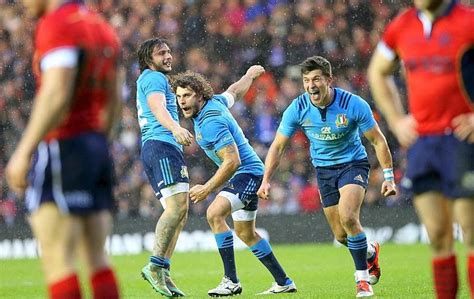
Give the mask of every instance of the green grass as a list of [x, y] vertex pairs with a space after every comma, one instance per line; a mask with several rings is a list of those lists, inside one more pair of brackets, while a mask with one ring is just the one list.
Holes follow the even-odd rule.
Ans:
[[[294, 245], [274, 246], [274, 251], [290, 277], [294, 280], [298, 288], [298, 294], [278, 295], [278, 298], [355, 298], [355, 286], [353, 276], [354, 269], [351, 257], [346, 248], [337, 248], [327, 244], [307, 244], [303, 245]], [[429, 247], [423, 244], [409, 245], [384, 244], [381, 248], [381, 258], [382, 276], [380, 282], [373, 288], [377, 298], [433, 298]], [[206, 298], [207, 290], [216, 286], [220, 280], [223, 272], [219, 255], [215, 252], [196, 252], [194, 253], [176, 253], [173, 258], [172, 275], [178, 286], [191, 298]], [[9, 260], [0, 262], [0, 298], [44, 298], [46, 293], [39, 260]], [[142, 255], [113, 257], [113, 261], [120, 282], [121, 292], [124, 298], [140, 298], [161, 297], [140, 277], [140, 270], [148, 259], [147, 253]], [[238, 273], [243, 287], [243, 294], [237, 298], [253, 298], [255, 294], [269, 288], [273, 280], [271, 276], [249, 251], [237, 251], [236, 256]], [[458, 298], [469, 298], [466, 278], [465, 251], [457, 244], [461, 288]], [[85, 285], [86, 298], [91, 298]]]

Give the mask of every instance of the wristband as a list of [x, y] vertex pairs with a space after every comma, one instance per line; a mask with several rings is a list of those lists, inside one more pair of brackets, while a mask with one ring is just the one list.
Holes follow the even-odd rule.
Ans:
[[383, 172], [384, 180], [387, 181], [393, 181], [394, 179], [394, 177], [393, 168], [385, 168], [384, 170], [383, 168]]

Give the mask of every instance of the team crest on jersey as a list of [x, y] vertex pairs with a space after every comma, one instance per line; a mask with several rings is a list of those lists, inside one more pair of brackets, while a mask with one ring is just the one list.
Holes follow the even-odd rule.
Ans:
[[188, 171], [186, 166], [182, 166], [180, 173], [182, 178], [189, 178], [189, 176]]
[[345, 114], [339, 114], [336, 116], [336, 120], [335, 123], [338, 128], [341, 127], [347, 127], [348, 125], [348, 120]]
[[197, 142], [198, 141], [202, 140], [202, 134], [200, 133], [198, 133], [196, 137]]
[[324, 134], [330, 134], [331, 132], [331, 127], [325, 126], [327, 127], [322, 127], [321, 129], [321, 133]]
[[303, 126], [308, 126], [312, 125], [312, 123], [310, 119], [305, 119], [303, 123]]

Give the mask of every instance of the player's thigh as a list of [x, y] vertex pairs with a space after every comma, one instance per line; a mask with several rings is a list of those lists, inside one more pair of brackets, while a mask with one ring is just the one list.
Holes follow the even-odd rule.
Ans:
[[187, 213], [189, 206], [189, 198], [188, 194], [190, 194], [186, 191], [184, 190], [182, 191], [174, 194], [165, 198], [164, 200], [166, 204], [166, 210], [173, 211], [180, 214]]
[[218, 195], [210, 205], [207, 210], [207, 217], [208, 219], [212, 219], [217, 217], [221, 218], [225, 218], [230, 215], [232, 211], [231, 208], [231, 203], [228, 198], [224, 197], [225, 196]]
[[342, 219], [344, 218], [359, 219], [360, 209], [362, 202], [363, 202], [366, 190], [362, 186], [355, 184], [348, 184], [340, 188], [339, 191], [341, 195], [339, 202], [339, 214]]
[[108, 259], [105, 250], [105, 244], [107, 236], [112, 232], [112, 221], [111, 212], [105, 210], [83, 217], [83, 229], [80, 240], [80, 245], [78, 248], [79, 253], [84, 259], [87, 264], [89, 271], [93, 273], [108, 266]]
[[442, 239], [452, 237], [453, 211], [453, 201], [446, 198], [439, 192], [432, 191], [416, 195], [414, 198], [414, 205], [418, 215], [425, 226], [431, 241], [438, 241]]
[[463, 231], [464, 243], [468, 249], [472, 252], [474, 251], [474, 198], [456, 199], [454, 203], [454, 207], [455, 217], [456, 221], [460, 224]]
[[76, 217], [61, 213], [59, 209], [55, 204], [49, 202], [43, 204], [33, 213], [29, 216], [30, 223], [34, 234], [39, 243], [41, 250], [41, 254], [47, 281], [49, 282], [56, 281], [66, 276], [74, 271], [74, 263], [75, 247], [81, 234], [82, 228], [80, 220]]

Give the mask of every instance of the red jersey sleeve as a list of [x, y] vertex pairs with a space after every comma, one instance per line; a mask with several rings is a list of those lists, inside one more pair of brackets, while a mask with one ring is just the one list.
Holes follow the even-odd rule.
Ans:
[[65, 24], [63, 20], [49, 18], [44, 20], [39, 24], [36, 35], [36, 48], [38, 55], [37, 59], [41, 60], [44, 55], [48, 52], [54, 49], [64, 47], [73, 47], [77, 45], [74, 38], [69, 32], [69, 27]]

